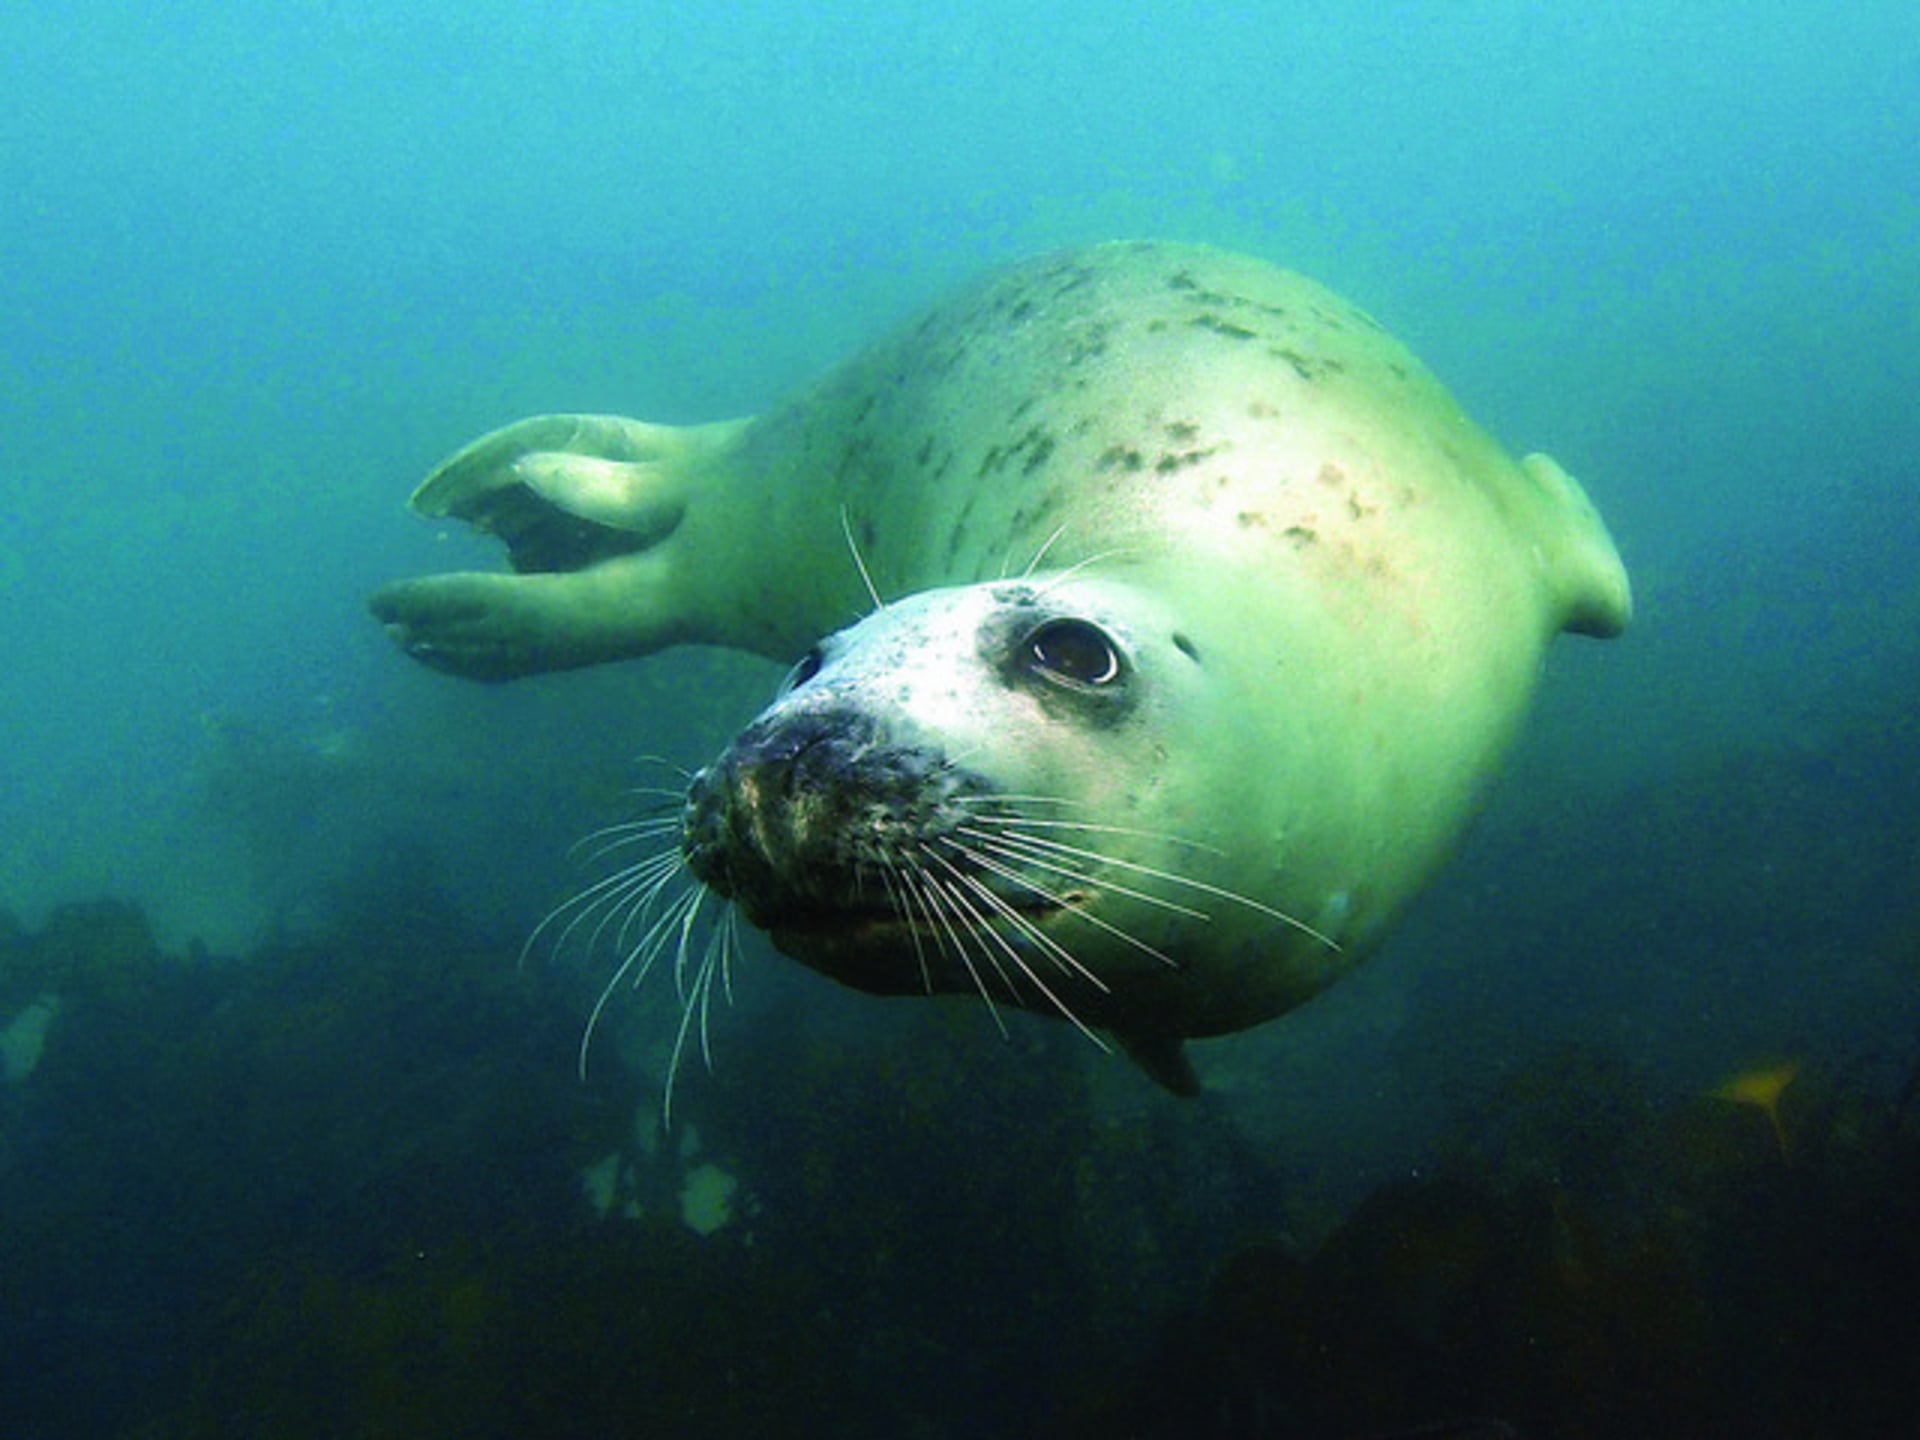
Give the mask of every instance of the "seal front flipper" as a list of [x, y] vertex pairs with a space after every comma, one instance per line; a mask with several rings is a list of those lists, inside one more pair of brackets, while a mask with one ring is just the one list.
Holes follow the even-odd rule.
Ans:
[[1535, 519], [1533, 529], [1559, 611], [1561, 628], [1600, 639], [1621, 635], [1632, 618], [1631, 584], [1611, 535], [1582, 486], [1548, 455], [1536, 453], [1525, 456], [1518, 464], [1546, 514]]
[[1172, 1093], [1183, 1098], [1195, 1098], [1200, 1092], [1200, 1081], [1185, 1051], [1182, 1037], [1160, 1033], [1115, 1033], [1114, 1038], [1130, 1058], [1154, 1081]]

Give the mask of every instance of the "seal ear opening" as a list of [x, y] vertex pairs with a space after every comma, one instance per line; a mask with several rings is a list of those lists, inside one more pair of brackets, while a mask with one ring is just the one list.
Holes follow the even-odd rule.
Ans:
[[1597, 510], [1580, 484], [1550, 457], [1536, 452], [1520, 460], [1521, 470], [1553, 513], [1543, 526], [1548, 579], [1561, 600], [1562, 629], [1602, 639], [1622, 634], [1631, 619], [1632, 605], [1630, 582], [1613, 540]]
[[1132, 1060], [1154, 1081], [1172, 1093], [1183, 1098], [1195, 1098], [1200, 1092], [1200, 1082], [1184, 1049], [1181, 1037], [1167, 1034], [1116, 1033], [1114, 1037]]

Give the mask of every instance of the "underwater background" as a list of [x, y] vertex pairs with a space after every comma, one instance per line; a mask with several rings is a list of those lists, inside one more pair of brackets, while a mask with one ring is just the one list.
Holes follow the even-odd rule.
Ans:
[[[680, 1434], [1294, 1436], [1920, 1433], [1920, 23], [1903, 3], [1521, 4], [1021, 5], [156, 3], [18, 1], [0, 13], [9, 79], [0, 132], [0, 716], [0, 1427], [8, 1437]], [[398, 655], [363, 608], [380, 582], [499, 558], [403, 510], [416, 479], [478, 432], [541, 410], [610, 410], [678, 424], [753, 412], [989, 265], [1052, 247], [1131, 235], [1209, 241], [1305, 271], [1375, 314], [1511, 449], [1554, 453], [1600, 503], [1635, 579], [1635, 628], [1614, 644], [1557, 643], [1532, 722], [1459, 856], [1368, 968], [1286, 1020], [1197, 1050], [1208, 1096], [1180, 1103], [1061, 1026], [851, 995], [756, 947], [660, 1129], [660, 1087], [679, 1012], [668, 984], [618, 1002], [580, 1080], [575, 1052], [607, 958], [516, 956], [540, 917], [584, 882], [571, 842], [631, 814], [646, 755], [695, 766], [759, 707], [780, 667], [703, 651], [488, 688], [431, 675]]]

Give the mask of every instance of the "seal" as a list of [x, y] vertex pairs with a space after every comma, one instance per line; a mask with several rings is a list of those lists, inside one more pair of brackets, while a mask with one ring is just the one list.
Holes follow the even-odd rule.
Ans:
[[[1630, 587], [1616, 548], [1581, 486], [1544, 455], [1515, 461], [1470, 421], [1424, 366], [1367, 315], [1310, 281], [1259, 260], [1186, 244], [1133, 242], [1073, 250], [1010, 267], [934, 309], [763, 417], [682, 429], [608, 416], [538, 416], [481, 438], [430, 474], [411, 502], [424, 515], [458, 517], [505, 540], [515, 573], [433, 575], [380, 589], [370, 607], [410, 655], [433, 667], [484, 681], [607, 661], [697, 641], [798, 661], [778, 695], [691, 784], [679, 814], [659, 823], [674, 851], [585, 903], [629, 905], [633, 931], [664, 945], [709, 895], [733, 902], [789, 956], [873, 993], [971, 992], [1111, 1035], [1170, 1089], [1196, 1088], [1181, 1042], [1251, 1027], [1299, 1005], [1365, 956], [1448, 853], [1526, 710], [1548, 641], [1561, 630], [1610, 637], [1629, 621]], [[669, 876], [683, 867], [702, 884], [653, 915]]]

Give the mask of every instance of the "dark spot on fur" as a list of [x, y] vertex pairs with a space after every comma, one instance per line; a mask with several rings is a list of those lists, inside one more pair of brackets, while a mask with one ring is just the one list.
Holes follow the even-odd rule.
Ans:
[[929, 433], [916, 455], [916, 463], [918, 467], [924, 469], [929, 463], [932, 456], [934, 444], [934, 437]]
[[1033, 445], [1022, 467], [1022, 476], [1029, 476], [1046, 463], [1055, 448], [1055, 442], [1052, 437], [1042, 435]]
[[1290, 348], [1270, 348], [1268, 352], [1272, 357], [1286, 362], [1301, 380], [1310, 383], [1316, 379], [1317, 371], [1312, 361], [1306, 356]]
[[1182, 469], [1198, 464], [1216, 452], [1213, 448], [1163, 453], [1155, 463], [1154, 468], [1159, 474], [1170, 474]]
[[1181, 632], [1175, 632], [1171, 637], [1173, 645], [1197, 664], [1200, 660], [1199, 651], [1191, 639]]
[[1144, 459], [1138, 450], [1116, 445], [1103, 452], [1096, 461], [1096, 468], [1103, 471], [1119, 468], [1129, 472], [1137, 472], [1143, 468]]
[[1256, 332], [1234, 324], [1211, 312], [1207, 312], [1192, 319], [1189, 323], [1192, 327], [1204, 329], [1229, 339], [1242, 340], [1256, 338]]
[[1198, 283], [1188, 271], [1182, 270], [1169, 277], [1167, 284], [1168, 289], [1176, 291], [1189, 291], [1199, 289]]
[[1301, 548], [1315, 544], [1318, 540], [1317, 532], [1309, 527], [1301, 525], [1288, 526], [1282, 533], [1284, 538]]
[[1187, 443], [1197, 438], [1199, 433], [1198, 426], [1189, 422], [1174, 422], [1165, 426], [1165, 432], [1170, 439], [1178, 443]]
[[1076, 366], [1105, 354], [1109, 347], [1109, 339], [1112, 327], [1108, 322], [1102, 322], [1088, 326], [1080, 333], [1076, 333], [1066, 347], [1065, 357], [1068, 364]]
[[1266, 528], [1269, 522], [1266, 514], [1258, 511], [1241, 511], [1236, 514], [1236, 523], [1243, 529]]

